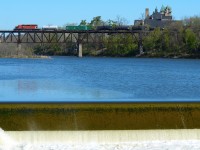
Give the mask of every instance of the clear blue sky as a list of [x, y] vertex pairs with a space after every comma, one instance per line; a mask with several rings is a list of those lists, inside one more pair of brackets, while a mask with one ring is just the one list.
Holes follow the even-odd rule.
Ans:
[[13, 29], [15, 25], [22, 24], [37, 24], [41, 26], [50, 24], [62, 26], [67, 23], [79, 23], [81, 19], [85, 19], [89, 21], [95, 16], [102, 16], [103, 20], [111, 19], [115, 19], [117, 15], [126, 18], [129, 22], [129, 24], [133, 24], [134, 20], [140, 18], [142, 13], [144, 13], [145, 8], [149, 8], [151, 13], [157, 6], [160, 11], [162, 4], [171, 6], [175, 19], [180, 19], [186, 16], [200, 15], [200, 10], [199, 8], [200, 4], [200, 0], [2, 0], [1, 2], [0, 25], [0, 29]]

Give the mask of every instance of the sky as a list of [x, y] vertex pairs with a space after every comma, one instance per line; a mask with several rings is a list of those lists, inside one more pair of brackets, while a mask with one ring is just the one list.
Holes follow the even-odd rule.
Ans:
[[55, 25], [62, 26], [69, 23], [80, 23], [80, 21], [85, 19], [89, 22], [96, 16], [102, 16], [102, 20], [115, 19], [119, 16], [127, 19], [129, 24], [133, 24], [135, 19], [139, 19], [145, 11], [145, 8], [149, 8], [150, 14], [154, 11], [157, 6], [159, 11], [162, 5], [166, 6], [168, 5], [172, 7], [172, 13], [175, 19], [179, 20], [187, 16], [200, 15], [200, 10], [199, 8], [200, 4], [200, 0], [2, 0], [0, 4], [1, 4], [0, 22], [0, 30], [5, 29], [13, 29], [16, 25], [21, 24], [38, 24], [40, 28], [45, 25]]

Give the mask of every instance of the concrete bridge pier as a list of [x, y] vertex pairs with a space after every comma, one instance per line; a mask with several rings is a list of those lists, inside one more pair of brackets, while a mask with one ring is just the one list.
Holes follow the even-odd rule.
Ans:
[[142, 44], [140, 45], [139, 46], [140, 55], [144, 54], [143, 45]]
[[78, 57], [82, 58], [80, 57], [84, 56], [82, 54], [83, 49], [82, 48], [82, 43], [78, 43]]
[[21, 43], [18, 43], [17, 45], [17, 49], [20, 50], [21, 50], [22, 46], [21, 47]]
[[143, 36], [141, 32], [139, 34], [139, 44], [138, 42], [139, 51], [140, 55], [144, 54], [143, 45], [143, 38], [142, 40]]
[[17, 46], [17, 54], [18, 56], [21, 51], [22, 47], [21, 43], [18, 43]]

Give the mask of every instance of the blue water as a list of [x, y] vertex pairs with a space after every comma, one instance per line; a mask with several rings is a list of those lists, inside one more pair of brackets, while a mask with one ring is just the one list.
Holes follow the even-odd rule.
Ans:
[[72, 57], [52, 57], [52, 59], [0, 59], [0, 102], [14, 101], [19, 102], [59, 102], [96, 101], [101, 102], [118, 101], [122, 102], [133, 101], [200, 101], [200, 60], [174, 59], [151, 59], [121, 58], [94, 58], [86, 57], [82, 58]]

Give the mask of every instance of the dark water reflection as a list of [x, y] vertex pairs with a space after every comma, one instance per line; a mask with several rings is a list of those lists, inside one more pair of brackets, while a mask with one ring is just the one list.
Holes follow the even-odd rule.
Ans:
[[51, 59], [0, 59], [0, 100], [3, 101], [56, 101], [134, 101], [196, 101], [200, 100], [200, 60], [189, 60], [181, 59], [177, 60], [173, 59], [145, 59], [123, 58], [89, 58], [85, 57], [81, 59], [74, 57], [54, 57]]

